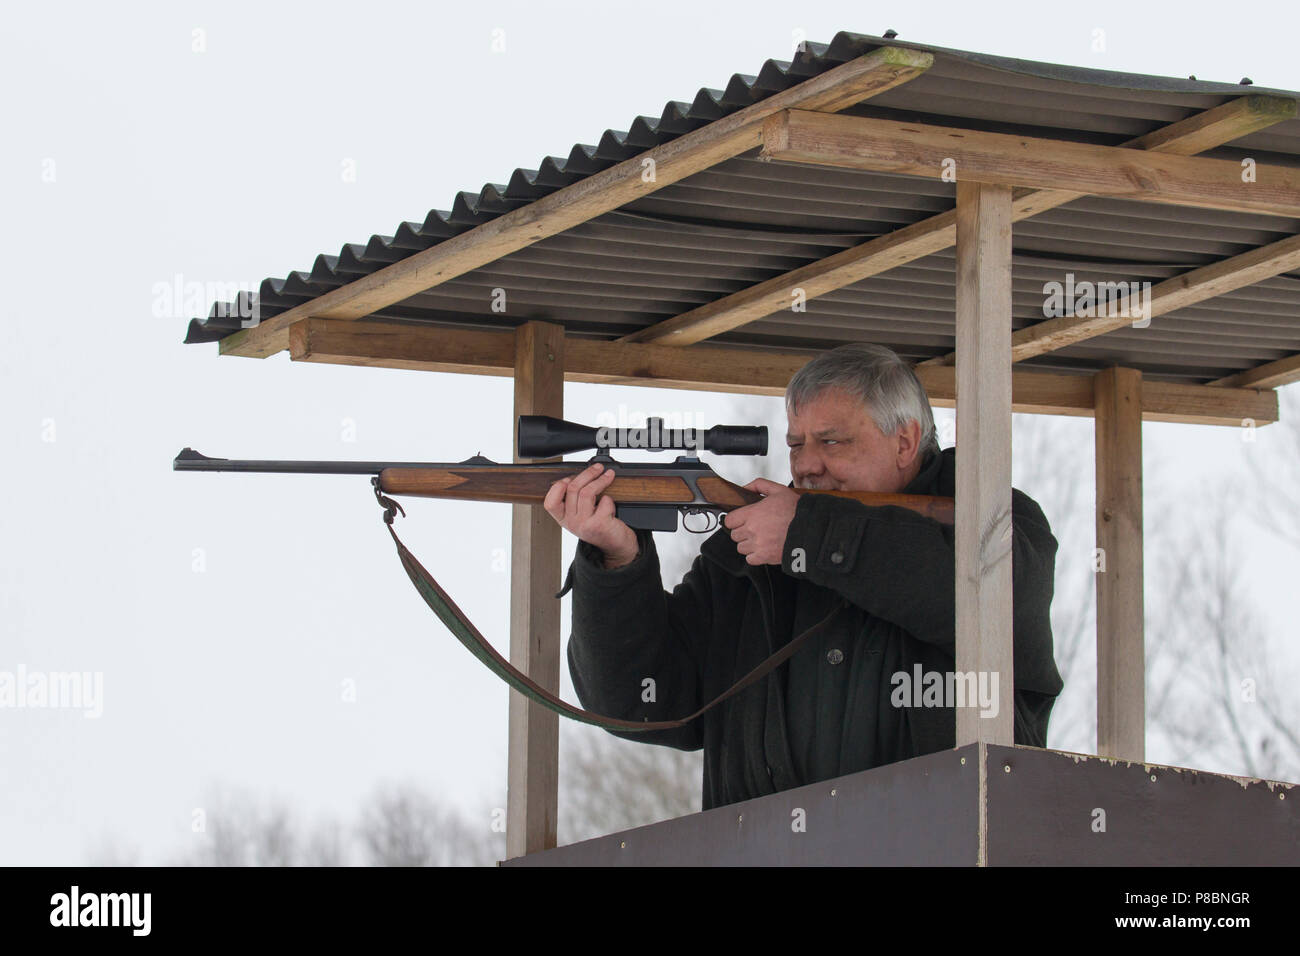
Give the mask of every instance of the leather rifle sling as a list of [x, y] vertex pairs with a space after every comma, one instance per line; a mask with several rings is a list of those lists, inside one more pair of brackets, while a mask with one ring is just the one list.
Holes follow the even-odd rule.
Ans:
[[459, 641], [477, 658], [515, 690], [548, 709], [577, 721], [613, 731], [640, 732], [676, 729], [688, 724], [718, 704], [761, 680], [790, 658], [814, 636], [823, 630], [847, 603], [844, 599], [823, 619], [800, 634], [726, 690], [691, 714], [676, 720], [654, 721], [633, 721], [600, 715], [569, 704], [534, 681], [515, 667], [493, 647], [397, 536], [393, 524], [397, 512], [405, 513], [400, 504], [382, 494], [375, 479], [375, 495], [384, 510], [383, 519], [392, 538], [403, 567], [422, 599]]

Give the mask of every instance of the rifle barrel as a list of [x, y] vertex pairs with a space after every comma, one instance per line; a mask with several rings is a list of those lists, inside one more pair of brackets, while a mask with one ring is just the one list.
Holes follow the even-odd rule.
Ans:
[[206, 456], [190, 448], [186, 448], [173, 460], [173, 471], [182, 471], [315, 474], [363, 474], [376, 475], [388, 468], [435, 468], [448, 467], [445, 463], [392, 462], [378, 461], [315, 461], [293, 460], [252, 460], [217, 458]]

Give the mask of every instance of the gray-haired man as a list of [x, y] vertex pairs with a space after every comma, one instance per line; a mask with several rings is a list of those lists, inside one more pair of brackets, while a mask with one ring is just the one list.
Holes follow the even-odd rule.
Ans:
[[[567, 653], [575, 689], [585, 708], [623, 719], [657, 721], [683, 717], [711, 700], [804, 630], [831, 615], [831, 624], [776, 672], [680, 729], [619, 735], [704, 753], [703, 809], [718, 806], [952, 747], [955, 742], [954, 702], [912, 684], [953, 686], [946, 676], [954, 671], [954, 557], [952, 528], [898, 507], [872, 507], [833, 495], [797, 495], [788, 487], [759, 478], [748, 486], [765, 498], [730, 513], [673, 592], [664, 591], [651, 532], [635, 532], [614, 516], [613, 501], [601, 495], [614, 474], [596, 466], [554, 485], [545, 502], [549, 514], [581, 539], [565, 586], [573, 592], [573, 630]], [[954, 495], [955, 449], [939, 450], [927, 395], [909, 366], [887, 348], [849, 344], [817, 357], [795, 375], [786, 392], [791, 473], [796, 488]], [[1041, 510], [1027, 495], [1013, 489], [1015, 742], [1045, 747], [1050, 711], [1063, 685], [1053, 658], [1049, 611], [1057, 543]]]

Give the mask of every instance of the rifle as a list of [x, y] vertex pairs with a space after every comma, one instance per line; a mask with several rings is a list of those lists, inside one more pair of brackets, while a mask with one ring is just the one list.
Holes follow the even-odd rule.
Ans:
[[[718, 425], [708, 429], [665, 429], [661, 418], [650, 418], [644, 428], [594, 428], [546, 416], [519, 416], [517, 442], [519, 457], [545, 459], [596, 448], [598, 454], [584, 462], [501, 464], [479, 455], [454, 463], [242, 460], [209, 457], [187, 447], [174, 458], [174, 471], [342, 474], [371, 475], [377, 494], [540, 505], [554, 481], [577, 474], [596, 462], [614, 470], [616, 476], [604, 493], [615, 502], [616, 516], [634, 529], [676, 532], [680, 512], [684, 529], [698, 534], [715, 530], [724, 513], [760, 500], [764, 496], [724, 479], [696, 455], [700, 448], [718, 455], [764, 455], [768, 452], [766, 427]], [[953, 521], [953, 499], [933, 496], [793, 489], [797, 494], [816, 493], [852, 498], [868, 505], [903, 507], [950, 525]], [[670, 463], [617, 462], [609, 454], [610, 449], [678, 450], [686, 452]], [[692, 527], [685, 518], [706, 515], [706, 527]]]
[[[187, 446], [172, 462], [175, 471], [370, 475], [375, 495], [405, 571], [424, 601], [470, 652], [516, 690], [550, 710], [607, 730], [640, 732], [673, 729], [685, 725], [725, 699], [756, 683], [791, 657], [848, 605], [843, 600], [824, 619], [793, 639], [717, 697], [686, 717], [664, 721], [632, 721], [595, 714], [567, 703], [517, 669], [501, 656], [401, 541], [393, 527], [396, 514], [405, 510], [388, 495], [540, 505], [554, 481], [577, 474], [598, 461], [617, 474], [604, 493], [615, 501], [616, 516], [635, 529], [676, 531], [678, 512], [686, 529], [700, 534], [715, 529], [723, 513], [761, 500], [763, 496], [720, 477], [694, 453], [700, 448], [720, 455], [767, 453], [767, 428], [751, 426], [715, 426], [709, 429], [664, 429], [662, 419], [650, 418], [645, 428], [593, 428], [545, 416], [520, 416], [516, 445], [520, 458], [549, 458], [597, 448], [598, 453], [586, 462], [495, 463], [479, 454], [459, 463], [240, 460], [207, 457]], [[854, 499], [870, 506], [901, 506], [951, 526], [954, 516], [954, 499], [933, 496], [793, 489], [798, 493], [830, 494]], [[671, 463], [616, 462], [608, 450], [632, 448], [654, 451], [686, 451]], [[710, 518], [710, 527], [691, 529], [685, 517], [703, 514]]]

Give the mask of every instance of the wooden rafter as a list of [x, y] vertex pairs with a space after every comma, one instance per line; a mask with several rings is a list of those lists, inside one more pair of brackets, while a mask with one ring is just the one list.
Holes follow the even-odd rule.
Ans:
[[1300, 354], [1285, 357], [1242, 372], [1219, 379], [1208, 384], [1214, 387], [1226, 387], [1264, 389], [1271, 389], [1300, 381]]
[[[1288, 238], [1188, 272], [1156, 284], [1150, 290], [1149, 318], [1162, 315], [1287, 272], [1300, 268], [1300, 235]], [[1099, 298], [1097, 310], [1112, 314], [1083, 317], [1072, 315], [1051, 318], [1015, 332], [1011, 337], [1013, 363], [1049, 352], [1134, 324], [1135, 318], [1104, 307]], [[953, 364], [954, 352], [921, 363], [930, 365]]]
[[[808, 352], [729, 348], [706, 345], [688, 349], [565, 337], [564, 380], [781, 396], [791, 376], [813, 356]], [[413, 325], [369, 320], [357, 322], [315, 319], [297, 322], [290, 332], [290, 355], [296, 361], [507, 376], [513, 374], [515, 355], [514, 332]], [[1142, 391], [1143, 420], [1238, 426], [1244, 418], [1261, 425], [1278, 420], [1277, 394], [1254, 389], [1146, 382]], [[1018, 369], [1012, 373], [1012, 411], [1090, 417], [1094, 414], [1093, 376]], [[955, 369], [949, 366], [920, 366], [916, 370], [934, 406], [953, 407], [956, 397]]]
[[838, 111], [915, 78], [931, 66], [934, 58], [928, 53], [886, 46], [813, 77], [785, 90], [460, 234], [221, 340], [220, 353], [264, 358], [287, 347], [287, 329], [296, 321], [311, 317], [355, 319], [377, 311], [626, 204], [760, 145], [763, 122], [774, 114], [793, 107], [814, 111]]
[[990, 132], [787, 109], [768, 118], [764, 125], [762, 158], [941, 179], [951, 169], [958, 181], [1068, 190], [1091, 195], [1295, 218], [1300, 217], [1300, 169], [1255, 164], [1252, 177], [1244, 176], [1243, 166], [1237, 162]]
[[[814, 298], [950, 247], [955, 243], [955, 210], [950, 210], [758, 284], [622, 337], [619, 341], [676, 345], [692, 344], [789, 308], [796, 288], [807, 298]], [[1213, 148], [1297, 115], [1297, 101], [1287, 98], [1259, 95], [1242, 97], [1124, 143], [1122, 147], [1186, 156]], [[1077, 199], [1083, 194], [1059, 189], [1021, 189], [1014, 192], [1012, 218], [1016, 222]]]

